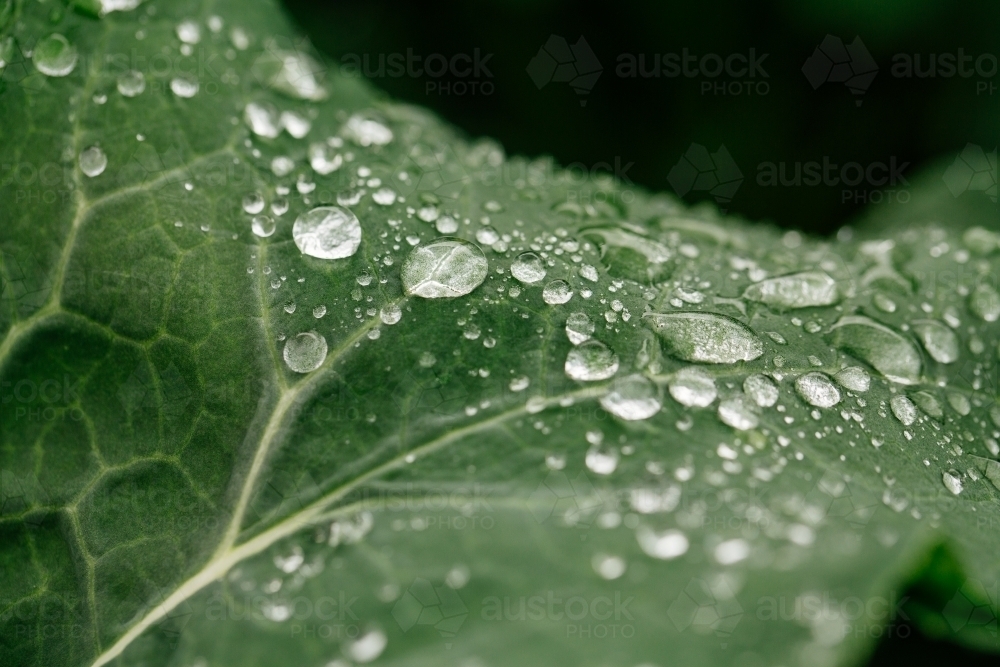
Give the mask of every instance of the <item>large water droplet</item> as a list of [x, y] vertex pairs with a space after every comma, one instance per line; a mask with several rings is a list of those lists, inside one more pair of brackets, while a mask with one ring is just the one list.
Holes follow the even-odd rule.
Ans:
[[857, 357], [866, 362], [892, 381], [903, 384], [914, 384], [920, 380], [922, 365], [920, 353], [912, 343], [897, 332], [882, 324], [863, 316], [843, 316], [832, 328], [830, 334], [831, 342], [844, 351]]
[[365, 147], [374, 145], [378, 146], [385, 145], [391, 142], [394, 136], [390, 129], [378, 121], [367, 119], [358, 115], [354, 115], [348, 121], [344, 129], [344, 134], [357, 144]]
[[522, 283], [529, 284], [537, 282], [543, 279], [547, 273], [541, 259], [535, 253], [525, 252], [518, 256], [511, 265], [511, 274]]
[[890, 407], [894, 415], [904, 426], [908, 426], [914, 423], [917, 417], [917, 408], [913, 401], [907, 397], [902, 395], [896, 395], [890, 401]]
[[61, 34], [54, 33], [38, 41], [33, 50], [32, 59], [36, 68], [45, 75], [52, 77], [62, 77], [71, 73], [75, 67], [78, 59], [77, 49]]
[[824, 408], [829, 408], [840, 402], [841, 396], [836, 386], [827, 375], [819, 372], [811, 372], [796, 378], [795, 387], [800, 397], [812, 406]]
[[339, 259], [352, 256], [357, 250], [361, 242], [362, 232], [358, 219], [352, 212], [335, 206], [324, 206], [315, 208], [299, 216], [293, 226], [293, 237], [297, 246], [303, 254], [322, 259]]
[[837, 302], [839, 296], [836, 282], [824, 272], [803, 272], [764, 280], [748, 287], [744, 293], [744, 298], [763, 303], [777, 309], [794, 309], [830, 305]]
[[952, 494], [957, 495], [961, 494], [963, 490], [963, 483], [958, 472], [953, 470], [942, 473], [942, 480], [944, 485]]
[[677, 371], [671, 379], [669, 385], [669, 393], [677, 401], [683, 405], [690, 407], [705, 407], [711, 404], [717, 396], [717, 389], [713, 378], [703, 369], [696, 367], [687, 367]]
[[619, 357], [605, 345], [599, 341], [589, 340], [570, 350], [567, 356], [564, 367], [565, 372], [570, 379], [581, 381], [593, 381], [606, 379], [612, 377], [617, 371], [619, 367]]
[[553, 305], [563, 304], [569, 301], [573, 295], [573, 291], [568, 284], [563, 280], [555, 280], [548, 283], [543, 290], [543, 300], [546, 304]]
[[622, 419], [631, 421], [646, 419], [656, 414], [662, 407], [656, 386], [644, 376], [639, 374], [634, 374], [617, 379], [613, 382], [608, 393], [601, 398], [600, 402], [603, 408], [612, 414]]
[[581, 312], [574, 312], [568, 318], [565, 326], [565, 330], [568, 338], [572, 344], [577, 345], [591, 338], [595, 330], [595, 325], [585, 313]]
[[849, 390], [862, 393], [869, 391], [871, 379], [870, 376], [862, 367], [847, 367], [835, 374], [834, 378], [840, 385]]
[[402, 282], [407, 293], [426, 298], [452, 298], [470, 293], [484, 281], [488, 272], [488, 263], [481, 249], [474, 244], [460, 239], [443, 238], [424, 246], [419, 246], [413, 250], [404, 263], [402, 269]]
[[308, 373], [315, 370], [321, 366], [326, 358], [328, 350], [327, 342], [323, 336], [311, 330], [290, 338], [286, 342], [283, 353], [284, 360], [291, 370], [298, 373]]
[[744, 392], [760, 407], [771, 407], [776, 403], [779, 397], [779, 391], [777, 385], [769, 377], [759, 374], [754, 374], [749, 376], [744, 380], [743, 387]]
[[763, 343], [749, 327], [730, 317], [713, 313], [693, 312], [681, 312], [664, 314], [647, 313], [643, 317], [663, 339], [670, 354], [686, 361], [725, 364], [756, 359], [764, 353]]
[[80, 167], [84, 174], [92, 178], [97, 176], [104, 172], [108, 162], [107, 156], [100, 147], [93, 146], [81, 152], [79, 159]]
[[1000, 293], [990, 285], [986, 283], [981, 283], [974, 288], [970, 296], [969, 304], [972, 311], [979, 317], [988, 322], [994, 322], [1000, 319]]
[[144, 73], [136, 70], [129, 70], [118, 77], [117, 82], [117, 88], [121, 95], [129, 98], [136, 97], [144, 91], [146, 85]]
[[959, 341], [955, 333], [944, 324], [935, 320], [918, 320], [912, 324], [912, 328], [931, 357], [941, 363], [949, 364], [955, 362], [959, 355]]
[[745, 402], [741, 397], [735, 397], [724, 400], [719, 404], [717, 413], [720, 420], [731, 427], [738, 430], [748, 430], [756, 427], [759, 423], [759, 419], [757, 415]]

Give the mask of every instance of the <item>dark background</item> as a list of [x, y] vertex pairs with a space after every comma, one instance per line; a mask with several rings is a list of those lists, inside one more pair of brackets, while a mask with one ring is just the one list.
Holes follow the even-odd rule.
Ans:
[[[990, 69], [1000, 51], [1000, 1], [958, 2], [951, 0], [887, 0], [723, 2], [716, 1], [623, 3], [509, 0], [450, 1], [433, 3], [375, 0], [339, 1], [287, 0], [287, 6], [318, 48], [342, 63], [352, 54], [369, 59], [372, 82], [396, 98], [429, 107], [471, 135], [496, 137], [511, 154], [552, 154], [560, 164], [631, 164], [624, 176], [651, 191], [673, 191], [666, 175], [693, 142], [713, 152], [724, 144], [745, 179], [730, 202], [721, 206], [733, 213], [819, 233], [829, 233], [858, 213], [879, 188], [862, 184], [845, 192], [843, 186], [766, 187], [756, 183], [760, 163], [823, 161], [824, 156], [835, 163], [909, 162], [902, 175], [909, 178], [932, 159], [955, 155], [970, 141], [992, 152], [1000, 132], [1000, 76], [944, 77], [900, 78], [891, 73], [895, 54], [919, 54], [924, 69], [931, 54], [993, 54]], [[655, 54], [681, 53], [685, 47], [692, 55], [768, 54], [762, 65], [768, 78], [695, 77], [623, 78], [616, 75], [619, 54], [644, 54], [649, 64]], [[828, 33], [849, 43], [859, 36], [879, 69], [864, 95], [853, 95], [843, 83], [826, 82], [814, 90], [801, 68]], [[566, 82], [551, 82], [539, 89], [525, 70], [528, 64], [553, 33], [573, 44], [583, 35], [603, 69], [589, 94], [581, 96]], [[417, 55], [493, 54], [486, 64], [492, 76], [377, 76], [379, 56], [410, 50]], [[703, 93], [702, 85], [735, 82], [740, 95]], [[689, 203], [712, 198], [706, 191], [685, 193]], [[882, 202], [898, 202], [899, 195], [882, 192]], [[755, 84], [748, 95], [743, 82]], [[902, 184], [882, 188], [898, 192]]]
[[[908, 179], [933, 163], [944, 167], [969, 142], [993, 151], [1000, 135], [1000, 75], [945, 76], [939, 61], [936, 77], [894, 76], [896, 54], [919, 55], [925, 71], [932, 54], [992, 55], [990, 70], [1000, 54], [1000, 2], [941, 0], [792, 0], [605, 3], [558, 0], [488, 0], [427, 3], [402, 0], [286, 0], [286, 5], [318, 49], [344, 65], [368, 59], [369, 79], [392, 97], [428, 107], [472, 136], [488, 135], [500, 141], [510, 154], [551, 155], [562, 165], [630, 164], [623, 177], [652, 191], [673, 191], [667, 175], [694, 142], [714, 152], [724, 144], [745, 179], [725, 207], [729, 212], [819, 234], [829, 234], [868, 206], [904, 206], [905, 183], [880, 187], [863, 183], [844, 192], [844, 186], [762, 186], [757, 181], [760, 164], [810, 162], [909, 163], [902, 173]], [[693, 55], [768, 54], [762, 64], [767, 78], [698, 77], [619, 77], [619, 54], [645, 55], [648, 69], [655, 54], [682, 53], [685, 48]], [[849, 43], [859, 36], [877, 66], [877, 74], [863, 94], [853, 94], [843, 83], [827, 82], [814, 89], [801, 69], [827, 34]], [[603, 69], [587, 94], [581, 95], [566, 82], [552, 81], [538, 89], [526, 68], [553, 34], [575, 45], [582, 35]], [[877, 649], [871, 665], [997, 665], [998, 658], [920, 636], [914, 628], [904, 640], [898, 628]], [[389, 63], [379, 75], [379, 54], [473, 56], [477, 48], [485, 58], [489, 76], [390, 76]], [[736, 81], [740, 94], [718, 94], [702, 86]], [[691, 203], [714, 199], [708, 192], [689, 191], [683, 198]], [[916, 599], [939, 607], [924, 595], [918, 582], [909, 592]]]

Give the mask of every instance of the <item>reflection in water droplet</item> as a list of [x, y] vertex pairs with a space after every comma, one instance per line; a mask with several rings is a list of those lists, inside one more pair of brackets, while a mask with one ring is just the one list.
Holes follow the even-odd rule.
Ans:
[[642, 316], [663, 339], [670, 354], [686, 361], [724, 364], [753, 360], [763, 354], [763, 343], [749, 327], [728, 316], [703, 312], [679, 312], [666, 314], [648, 313]]
[[988, 322], [996, 322], [1000, 317], [1000, 293], [990, 285], [986, 283], [981, 283], [975, 287], [970, 296], [969, 302], [970, 308], [974, 313], [982, 319]]
[[304, 332], [287, 340], [284, 349], [283, 356], [286, 363], [292, 371], [299, 373], [308, 373], [315, 370], [321, 366], [326, 358], [328, 350], [327, 342], [323, 336], [315, 332]]
[[276, 229], [276, 223], [272, 218], [266, 215], [257, 215], [252, 218], [251, 228], [254, 234], [259, 237], [265, 238], [273, 235]]
[[568, 283], [562, 280], [555, 280], [548, 283], [543, 290], [543, 300], [546, 304], [553, 305], [559, 305], [567, 302], [573, 297], [573, 292]]
[[866, 317], [853, 315], [843, 317], [831, 328], [830, 341], [842, 350], [859, 358], [875, 368], [891, 381], [903, 384], [913, 384], [919, 381], [922, 368], [921, 355], [914, 345], [900, 334], [886, 326]]
[[610, 413], [622, 419], [632, 421], [646, 419], [656, 414], [662, 407], [656, 386], [644, 376], [639, 374], [635, 374], [620, 378], [613, 382], [608, 393], [600, 399], [601, 406]]
[[75, 67], [78, 59], [78, 54], [76, 48], [68, 42], [62, 34], [54, 33], [38, 41], [35, 45], [32, 54], [32, 59], [36, 68], [42, 73], [50, 77], [62, 77], [71, 73]]
[[566, 375], [573, 380], [582, 381], [593, 381], [607, 379], [613, 376], [619, 368], [619, 360], [617, 355], [605, 345], [599, 341], [589, 340], [570, 350], [565, 361], [564, 368]]
[[201, 41], [201, 30], [199, 24], [192, 20], [185, 20], [176, 26], [176, 34], [181, 41], [187, 44], [195, 44]]
[[573, 312], [567, 319], [565, 330], [568, 338], [573, 345], [578, 345], [586, 340], [590, 339], [595, 330], [595, 325], [584, 312]]
[[426, 298], [452, 298], [470, 293], [484, 281], [488, 272], [488, 263], [481, 249], [474, 244], [460, 239], [442, 238], [427, 245], [416, 247], [407, 258], [402, 267], [402, 282], [407, 293]]
[[735, 429], [740, 430], [748, 430], [756, 427], [759, 422], [758, 416], [744, 401], [741, 397], [733, 397], [720, 402], [717, 413], [719, 418], [722, 422]]
[[915, 404], [908, 397], [901, 395], [896, 395], [890, 401], [890, 406], [894, 415], [904, 426], [908, 426], [914, 423], [917, 417], [917, 409]]
[[803, 400], [815, 407], [828, 408], [840, 402], [841, 398], [840, 392], [827, 375], [819, 372], [811, 372], [796, 378], [795, 387], [797, 392]]
[[912, 328], [931, 357], [937, 361], [946, 364], [955, 362], [959, 355], [959, 342], [955, 333], [942, 323], [935, 320], [919, 320], [912, 323]]
[[170, 87], [173, 93], [179, 97], [184, 98], [191, 98], [195, 96], [199, 90], [199, 83], [195, 80], [184, 77], [174, 77], [170, 83]]
[[387, 304], [381, 308], [379, 313], [382, 323], [388, 325], [394, 325], [400, 321], [402, 314], [400, 306], [396, 304]]
[[350, 211], [334, 206], [324, 206], [315, 208], [299, 216], [293, 226], [293, 237], [298, 248], [303, 254], [322, 259], [340, 259], [354, 255], [361, 243], [362, 231], [357, 217]]
[[136, 97], [144, 91], [146, 86], [144, 74], [136, 70], [129, 70], [118, 77], [117, 82], [117, 88], [121, 95], [129, 98]]
[[79, 159], [79, 165], [84, 174], [92, 178], [97, 176], [104, 172], [108, 162], [107, 156], [100, 147], [93, 146], [81, 152]]
[[669, 393], [677, 402], [689, 407], [705, 407], [711, 404], [717, 397], [717, 389], [713, 378], [701, 368], [692, 366], [678, 370], [671, 379], [669, 385]]
[[857, 392], [863, 393], [869, 390], [871, 379], [869, 374], [862, 367], [848, 367], [838, 372], [834, 377], [837, 382], [846, 389]]
[[511, 265], [511, 274], [522, 283], [529, 284], [537, 282], [543, 279], [547, 273], [541, 260], [535, 253], [529, 252], [525, 252], [518, 256]]
[[680, 530], [670, 529], [660, 532], [655, 531], [649, 527], [640, 525], [636, 530], [636, 538], [641, 549], [648, 555], [657, 559], [666, 560], [674, 559], [686, 553], [689, 547], [689, 540]]
[[752, 374], [745, 379], [743, 385], [744, 392], [760, 407], [771, 407], [776, 403], [779, 397], [779, 391], [777, 385], [769, 377], [759, 374]]
[[824, 272], [805, 272], [768, 279], [752, 285], [745, 290], [744, 297], [779, 309], [792, 309], [830, 305], [836, 302], [839, 297], [836, 282]]

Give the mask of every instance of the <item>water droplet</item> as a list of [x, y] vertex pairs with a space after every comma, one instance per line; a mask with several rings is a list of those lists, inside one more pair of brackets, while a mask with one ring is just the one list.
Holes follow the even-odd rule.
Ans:
[[517, 376], [519, 377], [512, 378], [509, 384], [510, 391], [518, 392], [522, 391], [528, 387], [530, 383], [530, 379], [526, 376]]
[[382, 206], [389, 206], [395, 203], [397, 196], [395, 191], [388, 187], [384, 187], [375, 191], [372, 195], [372, 199], [378, 204]]
[[300, 139], [306, 136], [311, 128], [311, 123], [309, 119], [297, 113], [290, 111], [284, 111], [280, 114], [279, 123], [293, 138]]
[[382, 323], [388, 325], [394, 325], [400, 321], [402, 314], [400, 306], [396, 304], [387, 304], [381, 308], [379, 313]]
[[717, 397], [717, 391], [714, 379], [707, 372], [700, 368], [692, 366], [680, 369], [672, 377], [669, 384], [669, 393], [677, 402], [689, 407], [705, 407], [711, 404]]
[[543, 290], [543, 300], [546, 304], [553, 305], [563, 304], [569, 301], [573, 296], [573, 292], [568, 283], [562, 280], [555, 280], [548, 283]]
[[944, 415], [943, 410], [937, 398], [928, 392], [924, 391], [920, 391], [912, 395], [912, 400], [924, 413], [933, 418], [938, 420], [942, 419]]
[[654, 530], [646, 526], [639, 526], [636, 530], [637, 542], [642, 550], [651, 557], [663, 560], [668, 560], [676, 558], [686, 553], [689, 547], [689, 540], [680, 530], [670, 529], [660, 532]]
[[917, 417], [917, 410], [916, 406], [911, 399], [902, 395], [896, 395], [890, 401], [890, 407], [895, 417], [905, 426], [909, 426], [914, 423]]
[[656, 386], [644, 376], [639, 374], [634, 374], [617, 379], [613, 382], [608, 393], [600, 399], [601, 406], [610, 413], [622, 419], [632, 421], [646, 419], [656, 414], [662, 407]]
[[570, 350], [565, 361], [564, 368], [566, 375], [573, 380], [582, 381], [592, 381], [608, 379], [616, 373], [619, 367], [619, 357], [605, 345], [599, 341], [589, 340]]
[[362, 231], [357, 217], [350, 211], [334, 206], [325, 206], [315, 208], [299, 216], [293, 226], [293, 237], [298, 248], [303, 254], [321, 259], [340, 259], [354, 255], [361, 243]]
[[968, 397], [964, 394], [957, 391], [949, 391], [947, 394], [948, 403], [960, 416], [967, 416], [971, 411], [971, 405]]
[[343, 162], [343, 158], [339, 153], [335, 153], [332, 147], [324, 142], [316, 142], [309, 145], [308, 153], [310, 164], [314, 171], [321, 175], [326, 175], [335, 171], [340, 168]]
[[244, 114], [244, 120], [252, 132], [257, 135], [268, 138], [276, 138], [280, 132], [280, 117], [274, 105], [264, 102], [251, 102], [245, 105]]
[[994, 322], [1000, 319], [1000, 293], [987, 283], [981, 283], [975, 287], [970, 296], [969, 302], [970, 308], [977, 316], [988, 322]]
[[264, 199], [259, 193], [254, 192], [246, 195], [242, 201], [242, 206], [244, 211], [250, 214], [258, 214], [264, 209]]
[[141, 94], [145, 89], [146, 84], [144, 74], [136, 70], [129, 70], [118, 77], [117, 82], [117, 88], [120, 94], [129, 98], [135, 97]]
[[959, 355], [959, 342], [955, 333], [949, 328], [940, 322], [933, 320], [919, 320], [912, 323], [912, 328], [931, 357], [941, 363], [947, 364], [955, 362]]
[[577, 345], [591, 338], [595, 330], [595, 325], [584, 312], [574, 312], [568, 318], [565, 327], [566, 334], [572, 344]]
[[187, 44], [197, 44], [201, 39], [201, 30], [199, 24], [192, 20], [185, 20], [176, 26], [176, 33], [178, 38], [183, 42]]
[[270, 217], [266, 215], [257, 215], [252, 218], [252, 230], [255, 235], [262, 238], [267, 238], [274, 234], [276, 227], [275, 221]]
[[750, 545], [745, 539], [737, 538], [719, 543], [714, 550], [714, 556], [716, 561], [722, 565], [731, 565], [746, 559], [750, 553]]
[[444, 234], [454, 234], [459, 228], [459, 222], [450, 216], [442, 216], [436, 220], [436, 228], [439, 233]]
[[743, 385], [744, 392], [760, 407], [771, 407], [776, 403], [779, 397], [779, 391], [777, 385], [769, 377], [759, 374], [752, 374], [745, 379]]
[[849, 390], [862, 393], [869, 391], [871, 379], [869, 374], [862, 367], [848, 367], [835, 374], [834, 378], [840, 385]]
[[290, 301], [285, 303], [283, 308], [287, 314], [293, 314], [296, 310], [297, 307], [294, 301]]
[[758, 416], [744, 401], [741, 397], [733, 397], [720, 402], [717, 413], [719, 418], [722, 422], [735, 429], [743, 431], [755, 428], [759, 422]]
[[[424, 222], [433, 222], [439, 218], [440, 212], [436, 205], [428, 205], [420, 208], [417, 212], [417, 217]], [[456, 228], [457, 230], [457, 223]]]
[[345, 126], [344, 133], [347, 137], [359, 145], [365, 147], [374, 145], [379, 146], [385, 145], [391, 142], [394, 136], [390, 129], [378, 121], [367, 119], [359, 115], [355, 115], [350, 118]]
[[748, 287], [743, 294], [744, 298], [762, 303], [777, 309], [794, 309], [830, 305], [837, 302], [839, 296], [836, 282], [824, 272], [803, 272], [764, 280]]
[[617, 449], [613, 448], [603, 448], [599, 445], [593, 445], [587, 452], [585, 458], [585, 464], [590, 471], [600, 475], [609, 475], [615, 471], [619, 462], [620, 455]]
[[587, 264], [583, 264], [579, 270], [579, 275], [584, 278], [590, 281], [595, 282], [599, 281], [599, 275], [596, 268], [594, 266]]
[[273, 559], [275, 566], [284, 573], [289, 574], [296, 572], [301, 567], [304, 562], [304, 554], [302, 548], [296, 545], [289, 554], [285, 555], [279, 554], [275, 555]]
[[476, 240], [481, 244], [489, 246], [497, 242], [500, 238], [498, 232], [492, 227], [487, 226], [479, 229], [475, 232]]
[[323, 336], [312, 331], [301, 333], [287, 340], [284, 349], [283, 356], [286, 363], [292, 371], [299, 373], [308, 373], [317, 369], [322, 365], [326, 358], [328, 350], [327, 342]]
[[946, 488], [953, 494], [957, 496], [963, 492], [963, 483], [958, 472], [953, 470], [942, 473], [942, 480]]
[[37, 42], [32, 53], [32, 59], [36, 68], [44, 74], [50, 77], [62, 77], [71, 73], [77, 64], [78, 56], [77, 50], [62, 34], [54, 33]]
[[272, 201], [271, 208], [272, 213], [277, 216], [280, 216], [287, 212], [289, 208], [289, 203], [287, 199], [283, 197], [281, 197]]
[[922, 368], [921, 354], [912, 343], [897, 332], [882, 324], [863, 316], [843, 316], [832, 328], [830, 334], [831, 342], [840, 349], [861, 359], [876, 369], [891, 381], [903, 384], [913, 384], [919, 381]]
[[519, 255], [511, 265], [511, 274], [522, 283], [529, 284], [537, 282], [543, 279], [547, 273], [541, 259], [534, 253], [530, 252], [526, 252]]
[[351, 642], [346, 651], [350, 658], [359, 663], [367, 663], [373, 661], [381, 655], [387, 644], [387, 636], [380, 630], [375, 629], [367, 632]]
[[443, 238], [426, 245], [415, 248], [407, 258], [402, 268], [402, 282], [407, 293], [426, 298], [452, 298], [470, 293], [484, 281], [488, 272], [488, 263], [481, 249], [474, 244], [460, 239]]
[[[324, 99], [328, 94], [321, 81], [325, 68], [300, 48], [290, 51], [282, 50], [274, 40], [267, 42], [264, 48], [253, 64], [255, 76], [271, 88], [296, 98], [317, 101]], [[241, 29], [237, 28], [232, 31], [230, 36], [235, 47], [240, 50], [245, 50], [250, 42], [248, 35]]]
[[896, 303], [886, 295], [880, 292], [876, 292], [873, 297], [873, 304], [880, 310], [887, 313], [891, 313], [896, 311], [897, 307]]
[[356, 282], [362, 286], [366, 286], [370, 284], [372, 280], [372, 275], [366, 271], [356, 276]]
[[795, 387], [801, 398], [814, 407], [829, 408], [840, 402], [841, 396], [836, 386], [827, 375], [819, 372], [811, 372], [796, 378]]
[[595, 572], [602, 578], [606, 580], [614, 580], [619, 578], [626, 572], [626, 562], [621, 557], [602, 554], [596, 554], [592, 559], [592, 566]]
[[79, 165], [84, 174], [92, 178], [102, 174], [107, 166], [108, 160], [106, 155], [100, 147], [96, 146], [92, 146], [82, 151], [79, 157]]
[[670, 354], [685, 361], [726, 364], [755, 359], [763, 354], [763, 343], [749, 327], [730, 317], [713, 313], [691, 312], [679, 312], [666, 314], [648, 313], [642, 316], [663, 339]]
[[195, 96], [199, 90], [199, 84], [196, 80], [185, 77], [174, 77], [170, 83], [170, 88], [175, 95], [182, 98], [191, 98]]

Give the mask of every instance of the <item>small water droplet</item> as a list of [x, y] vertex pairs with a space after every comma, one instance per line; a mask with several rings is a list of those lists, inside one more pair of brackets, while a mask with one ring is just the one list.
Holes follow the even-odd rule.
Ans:
[[689, 541], [683, 532], [675, 529], [668, 529], [664, 531], [656, 531], [646, 526], [639, 526], [636, 530], [637, 542], [642, 550], [651, 557], [663, 560], [670, 560], [678, 557], [686, 553], [689, 547]]
[[917, 417], [917, 409], [912, 400], [905, 396], [901, 395], [896, 395], [890, 401], [890, 407], [895, 417], [905, 426], [909, 426], [913, 424]]
[[497, 242], [500, 238], [498, 232], [492, 227], [487, 226], [479, 229], [475, 232], [476, 240], [481, 244], [489, 246]]
[[1000, 317], [1000, 293], [990, 285], [986, 283], [981, 283], [973, 289], [969, 299], [970, 309], [978, 316], [985, 321], [990, 322], [996, 322]]
[[584, 278], [592, 282], [597, 282], [599, 279], [599, 275], [596, 268], [594, 266], [587, 264], [583, 264], [579, 270], [579, 275]]
[[176, 26], [176, 33], [178, 38], [183, 42], [187, 44], [197, 44], [201, 39], [201, 30], [199, 24], [192, 20], [184, 20]]
[[510, 391], [519, 392], [524, 390], [530, 385], [530, 379], [526, 376], [517, 376], [519, 377], [512, 378], [509, 384]]
[[887, 313], [892, 313], [896, 311], [897, 307], [896, 303], [884, 293], [878, 292], [873, 295], [873, 304], [880, 310]]
[[63, 77], [71, 73], [77, 64], [78, 56], [77, 50], [62, 34], [54, 33], [36, 42], [32, 55], [32, 59], [36, 68], [42, 73], [50, 77]]
[[648, 419], [660, 411], [662, 406], [656, 386], [642, 374], [633, 374], [618, 379], [613, 382], [608, 392], [600, 400], [601, 406], [610, 413], [624, 420], [632, 421]]
[[436, 228], [439, 233], [444, 234], [454, 234], [459, 228], [459, 222], [450, 216], [442, 216], [436, 220]]
[[912, 330], [916, 333], [924, 347], [933, 359], [941, 363], [947, 364], [955, 362], [959, 355], [959, 342], [955, 333], [949, 328], [940, 322], [933, 320], [919, 320], [912, 323]]
[[306, 136], [311, 128], [311, 122], [305, 117], [292, 111], [284, 111], [280, 114], [279, 123], [293, 138], [300, 139]]
[[347, 122], [344, 129], [344, 134], [357, 144], [364, 147], [385, 145], [391, 142], [394, 136], [390, 129], [378, 121], [367, 119], [358, 115], [354, 115]]
[[593, 445], [587, 452], [585, 458], [585, 463], [588, 469], [595, 474], [604, 475], [610, 475], [616, 470], [620, 459], [620, 454], [616, 448], [604, 448], [599, 445]]
[[717, 390], [714, 379], [705, 371], [698, 367], [691, 366], [678, 370], [671, 379], [669, 385], [669, 393], [679, 403], [688, 407], [705, 407], [711, 404], [717, 397]]
[[252, 132], [257, 135], [268, 138], [276, 138], [280, 132], [280, 117], [276, 108], [271, 104], [264, 102], [249, 102], [244, 109], [244, 120]]
[[953, 494], [957, 496], [963, 492], [963, 483], [958, 472], [953, 470], [942, 473], [942, 480], [946, 488]]
[[407, 258], [402, 268], [402, 282], [407, 293], [426, 298], [452, 298], [470, 293], [484, 281], [488, 272], [488, 263], [481, 249], [476, 245], [460, 239], [443, 238], [426, 245], [415, 248]]
[[118, 77], [117, 82], [117, 88], [120, 94], [126, 97], [131, 98], [138, 96], [145, 90], [146, 83], [144, 74], [136, 70], [129, 70]]
[[812, 372], [803, 375], [796, 379], [795, 386], [797, 392], [803, 400], [815, 407], [828, 408], [833, 406], [840, 402], [841, 398], [840, 392], [827, 375], [819, 372]]
[[102, 174], [107, 166], [108, 160], [106, 155], [100, 147], [96, 146], [92, 146], [81, 152], [79, 159], [79, 165], [84, 174], [92, 178]]
[[614, 580], [619, 578], [626, 572], [626, 562], [620, 556], [612, 556], [605, 554], [596, 554], [592, 559], [592, 566], [595, 572], [602, 578], [606, 580]]
[[365, 633], [350, 643], [346, 651], [350, 658], [359, 663], [368, 663], [378, 658], [384, 650], [388, 642], [387, 637], [381, 630], [373, 629]]
[[332, 147], [326, 142], [316, 142], [309, 146], [308, 153], [310, 164], [314, 171], [321, 175], [326, 175], [335, 171], [340, 168], [343, 162], [342, 156], [334, 151]]
[[315, 208], [299, 216], [293, 226], [293, 237], [298, 248], [303, 254], [321, 259], [341, 259], [354, 255], [361, 243], [362, 231], [357, 217], [350, 211], [334, 206], [325, 206]]
[[863, 368], [854, 366], [846, 368], [838, 372], [834, 377], [837, 382], [846, 389], [857, 392], [863, 393], [869, 391], [871, 379], [869, 374]]
[[543, 300], [546, 304], [553, 305], [563, 304], [569, 301], [573, 296], [573, 292], [568, 283], [562, 280], [555, 280], [548, 283], [543, 290]]
[[595, 330], [595, 325], [584, 312], [574, 312], [568, 318], [565, 327], [566, 334], [572, 344], [577, 345], [591, 338]]
[[181, 98], [192, 98], [198, 93], [200, 85], [196, 80], [185, 77], [176, 77], [171, 80], [170, 85], [171, 91], [177, 96]]
[[564, 368], [566, 375], [573, 380], [582, 381], [593, 381], [607, 379], [613, 376], [619, 368], [619, 360], [617, 355], [604, 344], [596, 340], [589, 340], [570, 350], [565, 361]]
[[314, 318], [319, 319], [323, 318], [327, 313], [327, 307], [324, 305], [319, 305], [313, 308], [313, 314]]
[[308, 373], [317, 369], [322, 365], [326, 358], [328, 350], [327, 342], [323, 336], [315, 332], [303, 332], [287, 340], [284, 349], [283, 356], [286, 363], [293, 372], [300, 373]]
[[741, 397], [733, 397], [720, 402], [717, 412], [719, 418], [722, 422], [735, 429], [743, 431], [755, 428], [759, 422], [758, 416], [744, 401]]
[[242, 207], [245, 212], [251, 214], [258, 214], [263, 210], [265, 202], [260, 193], [254, 192], [246, 195], [242, 201]]
[[372, 195], [372, 199], [378, 204], [382, 206], [389, 206], [395, 203], [397, 197], [396, 193], [392, 188], [384, 187], [375, 191]]
[[750, 553], [750, 545], [745, 539], [737, 538], [719, 543], [714, 550], [714, 556], [716, 561], [722, 565], [731, 565], [746, 559]]
[[540, 257], [534, 253], [530, 252], [526, 252], [519, 255], [511, 265], [510, 269], [513, 276], [519, 281], [526, 284], [534, 283], [542, 280], [546, 275], [546, 271]]
[[760, 407], [771, 407], [776, 403], [779, 397], [779, 391], [777, 385], [769, 377], [759, 374], [752, 374], [745, 379], [743, 385], [744, 392]]
[[262, 238], [267, 238], [274, 234], [276, 227], [275, 221], [270, 217], [266, 215], [257, 215], [252, 218], [252, 230], [255, 235]]
[[380, 309], [380, 320], [387, 325], [394, 325], [400, 321], [402, 314], [400, 306], [396, 304], [387, 304]]

